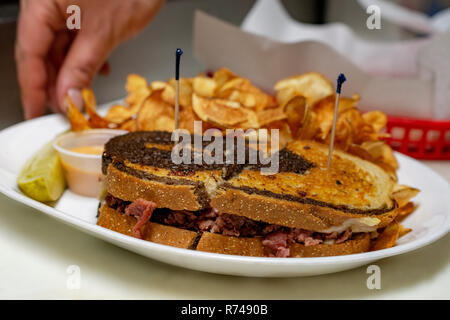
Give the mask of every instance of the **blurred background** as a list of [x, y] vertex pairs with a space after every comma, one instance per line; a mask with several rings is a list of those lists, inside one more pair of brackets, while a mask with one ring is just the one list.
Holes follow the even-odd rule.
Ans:
[[[130, 73], [138, 73], [152, 80], [165, 80], [172, 76], [173, 49], [180, 46], [184, 50], [182, 70], [183, 76], [192, 76], [203, 70], [203, 66], [192, 56], [192, 25], [194, 11], [199, 9], [239, 26], [255, 1], [247, 0], [166, 0], [166, 4], [153, 22], [138, 36], [119, 47], [110, 57], [111, 73], [107, 76], [97, 76], [93, 88], [99, 103], [104, 103], [124, 97], [125, 93], [124, 87], [126, 76]], [[404, 30], [383, 20], [383, 28], [379, 30], [369, 30], [366, 26], [367, 13], [355, 0], [282, 0], [284, 5], [292, 17], [302, 22], [318, 24], [330, 22], [343, 22], [353, 29], [357, 35], [373, 41], [394, 41], [421, 36]], [[1, 99], [0, 114], [0, 129], [1, 129], [23, 120], [23, 116], [15, 69], [14, 50], [17, 17], [19, 10], [19, 1], [8, 1], [3, 0], [0, 5], [0, 41], [2, 48], [0, 52], [0, 95]], [[396, 0], [396, 2], [412, 9], [421, 11], [430, 16], [442, 9], [450, 7], [450, 0]]]

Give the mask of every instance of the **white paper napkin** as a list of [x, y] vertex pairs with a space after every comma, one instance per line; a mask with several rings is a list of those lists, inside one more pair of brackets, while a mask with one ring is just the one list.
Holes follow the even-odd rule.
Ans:
[[278, 0], [259, 0], [246, 17], [241, 29], [201, 12], [197, 12], [194, 25], [194, 54], [211, 70], [226, 66], [270, 92], [277, 80], [296, 74], [318, 70], [334, 82], [340, 72], [345, 73], [348, 79], [343, 89], [344, 96], [359, 93], [362, 99], [360, 105], [363, 110], [382, 110], [392, 115], [425, 118], [450, 118], [450, 109], [449, 88], [443, 93], [450, 78], [448, 64], [450, 57], [445, 46], [440, 46], [439, 42], [444, 41], [450, 36], [449, 32], [425, 39], [392, 43], [373, 43], [357, 38], [350, 28], [343, 24], [336, 23], [319, 26], [299, 23], [290, 18]]

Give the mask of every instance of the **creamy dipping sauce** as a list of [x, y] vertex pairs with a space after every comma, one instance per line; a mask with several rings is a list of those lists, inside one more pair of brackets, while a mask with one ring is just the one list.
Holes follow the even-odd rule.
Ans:
[[[72, 191], [78, 194], [85, 196], [92, 197], [96, 197], [99, 192], [100, 183], [102, 179], [102, 175], [100, 167], [89, 170], [82, 169], [69, 164], [63, 161], [61, 161], [62, 166], [69, 186]], [[83, 146], [67, 149], [70, 151], [83, 154], [92, 155], [96, 155], [101, 156], [104, 150], [104, 146]], [[99, 160], [99, 164], [102, 162]]]
[[102, 155], [102, 154], [104, 150], [104, 146], [80, 146], [82, 147], [77, 147], [69, 149], [69, 151], [85, 154], [96, 155]]

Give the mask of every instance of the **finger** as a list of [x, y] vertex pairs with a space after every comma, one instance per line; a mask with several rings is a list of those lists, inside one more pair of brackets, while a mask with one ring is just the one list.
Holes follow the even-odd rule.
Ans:
[[79, 107], [81, 102], [78, 97], [82, 97], [79, 93], [82, 88], [90, 87], [94, 77], [106, 60], [110, 52], [114, 48], [108, 37], [99, 33], [85, 32], [81, 31], [77, 36], [71, 46], [58, 75], [57, 82], [57, 94], [60, 108], [64, 113], [67, 108], [65, 101], [65, 95], [70, 91], [78, 101], [72, 101]]
[[[34, 18], [29, 10], [20, 13], [16, 43], [16, 58], [17, 74], [20, 87], [23, 106], [26, 120], [44, 114], [46, 104], [46, 96], [47, 74], [45, 60], [47, 54], [54, 37], [53, 31], [46, 23], [40, 23]], [[39, 27], [35, 26], [39, 23]]]
[[23, 0], [20, 4], [21, 9], [18, 23], [18, 27], [16, 39], [15, 54], [18, 79], [21, 91], [21, 95], [25, 116], [27, 119], [41, 115], [45, 112], [47, 97], [46, 88], [48, 83], [47, 62], [47, 56], [54, 39], [56, 32], [65, 28], [65, 18], [53, 1], [27, 1]]
[[47, 68], [48, 79], [47, 84], [47, 101], [53, 111], [56, 112], [60, 111], [59, 105], [56, 92], [56, 85], [57, 75], [62, 65], [73, 37], [71, 34], [64, 30], [57, 33], [54, 41], [51, 47], [48, 55]]

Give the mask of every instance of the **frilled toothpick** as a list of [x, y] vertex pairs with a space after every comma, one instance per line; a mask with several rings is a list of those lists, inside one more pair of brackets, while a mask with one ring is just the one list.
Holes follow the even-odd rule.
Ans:
[[335, 103], [334, 113], [332, 127], [329, 149], [327, 168], [329, 172], [330, 169], [332, 160], [332, 156], [334, 147], [335, 133], [338, 114], [339, 105], [341, 89], [342, 85], [346, 80], [346, 79], [345, 75], [341, 73], [338, 77], [337, 80], [336, 96]]
[[175, 73], [175, 81], [176, 79], [175, 88], [175, 92], [176, 90], [175, 97], [175, 129], [176, 131], [179, 127], [179, 80], [180, 60], [181, 56], [184, 52], [179, 48], [178, 48], [175, 53], [176, 60]]

